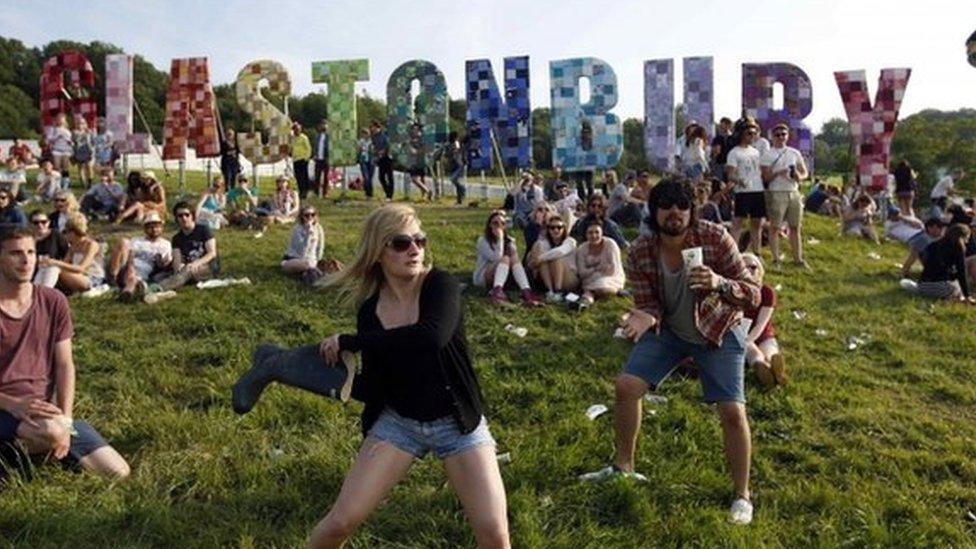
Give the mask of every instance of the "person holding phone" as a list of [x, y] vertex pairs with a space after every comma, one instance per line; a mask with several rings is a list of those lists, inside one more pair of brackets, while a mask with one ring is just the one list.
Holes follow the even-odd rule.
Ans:
[[808, 266], [803, 257], [801, 231], [804, 203], [803, 197], [799, 190], [799, 182], [808, 177], [808, 171], [801, 153], [796, 149], [787, 145], [790, 129], [785, 123], [779, 123], [773, 129], [772, 147], [764, 152], [760, 160], [763, 183], [768, 186], [765, 192], [766, 212], [770, 223], [769, 243], [774, 265], [781, 264], [779, 238], [779, 229], [785, 220], [790, 230], [789, 240], [794, 263], [799, 266]]
[[[680, 176], [663, 180], [651, 190], [648, 202], [650, 234], [639, 236], [629, 250], [626, 276], [632, 285], [634, 306], [622, 319], [623, 333], [636, 343], [615, 385], [615, 457], [609, 467], [581, 476], [582, 480], [597, 480], [617, 476], [647, 480], [635, 470], [635, 451], [640, 426], [642, 397], [648, 389], [658, 389], [665, 379], [686, 359], [692, 357], [698, 368], [705, 401], [716, 404], [735, 492], [730, 512], [732, 522], [747, 525], [752, 519], [749, 485], [751, 440], [743, 387], [746, 332], [740, 323], [744, 309], [759, 306], [760, 288], [750, 277], [733, 238], [721, 225], [697, 219], [693, 204], [693, 192], [691, 183]], [[683, 252], [700, 247], [701, 264], [692, 268], [686, 264]]]

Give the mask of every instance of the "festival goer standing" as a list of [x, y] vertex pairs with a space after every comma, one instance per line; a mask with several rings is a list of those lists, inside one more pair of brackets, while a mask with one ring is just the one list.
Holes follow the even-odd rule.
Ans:
[[70, 178], [69, 173], [70, 163], [74, 150], [72, 138], [72, 133], [68, 127], [67, 117], [63, 113], [58, 115], [56, 125], [47, 127], [45, 131], [45, 139], [51, 151], [51, 156], [55, 169], [61, 172], [63, 187], [70, 187]]
[[744, 223], [748, 219], [750, 236], [749, 247], [756, 255], [760, 254], [762, 239], [762, 224], [766, 214], [765, 197], [761, 169], [761, 153], [751, 145], [759, 134], [759, 126], [751, 117], [745, 117], [736, 123], [734, 135], [738, 137], [737, 145], [727, 154], [725, 169], [728, 181], [734, 184], [734, 213], [732, 235], [735, 241], [739, 243]]
[[727, 181], [725, 167], [728, 153], [734, 148], [735, 144], [732, 137], [732, 132], [733, 124], [731, 119], [725, 117], [721, 118], [717, 132], [711, 143], [711, 147], [710, 156], [712, 164], [712, 173], [723, 179], [723, 181]]
[[780, 265], [779, 229], [785, 220], [790, 229], [789, 240], [794, 263], [799, 266], [807, 266], [803, 257], [801, 228], [804, 208], [804, 199], [799, 190], [799, 182], [807, 178], [808, 172], [802, 154], [796, 149], [788, 146], [789, 128], [786, 124], [778, 124], [773, 129], [772, 147], [761, 156], [762, 179], [768, 186], [765, 197], [767, 214], [770, 222], [769, 243], [774, 265]]
[[390, 153], [390, 145], [388, 136], [386, 131], [379, 122], [374, 121], [371, 126], [373, 153], [379, 175], [379, 180], [388, 201], [392, 200], [394, 193], [394, 184], [393, 163]]
[[[411, 165], [407, 167], [409, 173], [411, 184], [421, 190], [422, 194], [422, 198], [433, 199], [433, 195], [432, 191], [426, 184], [425, 178], [427, 169], [427, 163], [428, 149], [423, 138], [423, 126], [419, 123], [415, 123], [411, 125], [409, 136], [409, 157]], [[405, 192], [409, 195], [409, 187], [405, 187]]]
[[965, 171], [958, 169], [950, 173], [948, 173], [941, 178], [939, 180], [933, 188], [930, 194], [930, 198], [933, 204], [944, 211], [947, 209], [949, 197], [958, 195], [959, 193], [955, 187], [955, 183], [965, 176]]
[[125, 460], [86, 421], [74, 419], [75, 381], [75, 367], [72, 350], [73, 326], [68, 301], [59, 291], [31, 284], [36, 262], [35, 242], [30, 232], [20, 229], [0, 236], [0, 348], [4, 349], [0, 355], [0, 442], [22, 441], [30, 454], [47, 454], [56, 460], [79, 465], [84, 469], [106, 477], [123, 480], [131, 470]]
[[226, 128], [224, 136], [220, 143], [221, 173], [227, 186], [228, 191], [234, 187], [241, 170], [239, 155], [239, 150], [236, 133], [232, 128]]
[[317, 129], [318, 131], [315, 137], [313, 152], [314, 166], [314, 177], [313, 188], [320, 198], [327, 195], [329, 188], [329, 140], [328, 125], [327, 121], [323, 120], [319, 122]]
[[296, 121], [292, 126], [292, 131], [294, 135], [292, 146], [292, 150], [293, 168], [297, 184], [299, 197], [303, 200], [306, 199], [311, 186], [308, 167], [308, 163], [312, 153], [311, 143], [307, 135], [302, 130], [302, 126]]
[[86, 189], [90, 186], [93, 176], [93, 169], [95, 145], [94, 137], [85, 120], [83, 117], [78, 119], [77, 126], [72, 135], [73, 152], [72, 157], [72, 161], [78, 166], [81, 181]]
[[365, 128], [360, 131], [360, 137], [357, 143], [357, 160], [360, 170], [363, 183], [363, 190], [368, 200], [373, 198], [373, 185], [372, 178], [373, 174], [372, 165], [372, 141], [369, 130]]
[[895, 192], [899, 205], [900, 210], [905, 214], [912, 217], [915, 217], [913, 205], [918, 186], [917, 181], [917, 176], [908, 160], [903, 159], [898, 164], [893, 173], [895, 180]]
[[111, 131], [107, 129], [104, 118], [97, 118], [96, 134], [94, 136], [94, 155], [95, 163], [99, 170], [106, 168], [114, 171], [114, 164], [116, 157], [114, 145], [114, 137]]
[[732, 522], [745, 525], [752, 521], [753, 507], [750, 501], [749, 480], [751, 444], [743, 387], [743, 369], [746, 339], [739, 323], [743, 309], [757, 305], [760, 297], [759, 287], [749, 279], [735, 242], [722, 226], [695, 219], [692, 205], [692, 188], [688, 182], [678, 179], [665, 179], [653, 188], [648, 202], [651, 234], [639, 236], [629, 251], [627, 278], [632, 283], [635, 306], [621, 321], [625, 335], [636, 342], [623, 372], [617, 377], [615, 413], [616, 452], [612, 466], [583, 476], [582, 480], [595, 480], [621, 475], [647, 480], [634, 471], [636, 444], [640, 426], [642, 397], [649, 388], [656, 389], [685, 358], [692, 357], [699, 370], [705, 401], [716, 403], [736, 495], [730, 510]]
[[686, 130], [686, 135], [682, 143], [681, 156], [682, 165], [685, 175], [693, 184], [701, 181], [708, 170], [709, 165], [705, 152], [705, 143], [707, 138], [707, 134], [704, 127], [693, 121]]
[[465, 155], [465, 150], [456, 132], [451, 132], [448, 137], [448, 141], [445, 146], [446, 167], [449, 174], [449, 178], [455, 189], [456, 205], [462, 205], [466, 196], [466, 185], [462, 180], [464, 176], [466, 160]]

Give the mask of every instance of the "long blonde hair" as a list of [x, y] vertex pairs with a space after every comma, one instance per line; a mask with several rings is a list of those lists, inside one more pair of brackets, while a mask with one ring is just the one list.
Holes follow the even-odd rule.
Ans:
[[413, 207], [401, 204], [388, 204], [375, 209], [365, 218], [354, 258], [350, 263], [334, 275], [326, 278], [323, 285], [329, 287], [334, 286], [338, 287], [342, 302], [346, 305], [357, 308], [378, 290], [384, 278], [379, 261], [388, 241], [412, 221], [420, 222]]

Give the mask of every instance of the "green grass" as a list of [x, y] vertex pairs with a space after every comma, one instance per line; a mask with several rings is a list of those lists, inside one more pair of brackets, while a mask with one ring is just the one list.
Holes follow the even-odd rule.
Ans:
[[[869, 243], [837, 237], [836, 221], [807, 217], [807, 234], [822, 241], [807, 251], [815, 272], [770, 271], [767, 281], [782, 285], [776, 323], [793, 382], [788, 388], [765, 393], [747, 376], [747, 394], [755, 448], [753, 482], [756, 519], [751, 527], [730, 527], [725, 516], [731, 493], [717, 421], [711, 409], [699, 403], [698, 381], [670, 381], [661, 391], [671, 400], [653, 416], [647, 413], [639, 442], [638, 468], [651, 479], [645, 486], [626, 483], [580, 484], [575, 476], [607, 464], [613, 446], [610, 414], [589, 422], [583, 412], [593, 403], [613, 404], [612, 382], [630, 346], [610, 337], [617, 317], [629, 304], [622, 298], [599, 304], [581, 315], [560, 308], [499, 310], [469, 291], [465, 301], [467, 332], [499, 450], [513, 456], [501, 469], [508, 495], [512, 539], [517, 547], [762, 546], [976, 546], [976, 526], [964, 517], [976, 505], [973, 448], [976, 438], [975, 309], [919, 301], [899, 291], [894, 263], [903, 260], [904, 247], [890, 243], [879, 248], [883, 260], [868, 259]], [[337, 306], [334, 292], [308, 289], [280, 275], [276, 266], [291, 229], [277, 226], [258, 239], [246, 231], [222, 230], [217, 237], [227, 276], [250, 276], [255, 285], [203, 291], [185, 288], [177, 298], [154, 306], [72, 298], [78, 378], [76, 416], [90, 420], [130, 461], [134, 476], [120, 484], [44, 466], [34, 482], [13, 484], [0, 494], [0, 547], [297, 547], [329, 508], [360, 443], [358, 402], [346, 406], [284, 387], [271, 387], [253, 413], [239, 418], [229, 408], [229, 389], [260, 340], [295, 345], [353, 328], [354, 314]], [[471, 547], [474, 540], [438, 461], [422, 460], [353, 538], [350, 547]], [[456, 209], [443, 204], [418, 206], [435, 264], [467, 280], [474, 263], [473, 241], [482, 230], [486, 209]], [[330, 254], [348, 260], [356, 243], [359, 223], [373, 205], [357, 200], [320, 203]], [[868, 333], [871, 341], [852, 353], [845, 349], [846, 336]], [[509, 322], [529, 329], [523, 340], [504, 330]], [[191, 189], [201, 187], [200, 174], [191, 174]], [[808, 312], [801, 322], [790, 313], [796, 308]]]

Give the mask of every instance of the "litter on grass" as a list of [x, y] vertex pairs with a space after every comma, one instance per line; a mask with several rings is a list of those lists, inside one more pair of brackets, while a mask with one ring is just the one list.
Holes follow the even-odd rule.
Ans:
[[143, 299], [144, 302], [148, 304], [155, 304], [161, 301], [173, 298], [177, 296], [177, 292], [171, 290], [153, 293], [146, 295]]
[[622, 327], [618, 327], [614, 332], [613, 337], [616, 339], [621, 339], [625, 340], [628, 339]]
[[662, 395], [652, 394], [646, 394], [644, 397], [645, 402], [655, 405], [662, 405], [667, 404], [668, 398]]
[[284, 457], [284, 451], [280, 448], [275, 447], [277, 448], [273, 448], [270, 452], [270, 457], [271, 459], [276, 461]]
[[196, 286], [199, 289], [211, 289], [225, 287], [233, 285], [250, 285], [251, 281], [247, 276], [242, 278], [234, 279], [230, 278], [224, 279], [213, 279], [197, 283]]
[[111, 289], [108, 284], [103, 284], [94, 287], [82, 293], [81, 292], [81, 296], [87, 298], [96, 298], [104, 295], [108, 293]]
[[966, 515], [966, 519], [972, 522], [976, 522], [976, 514], [975, 514], [971, 511], [967, 511]]
[[818, 245], [821, 241], [815, 238], [811, 237], [807, 239], [807, 244], [810, 245]]
[[498, 463], [502, 463], [503, 464], [512, 462], [511, 461], [511, 455], [510, 451], [502, 454], [496, 454], [496, 458]]
[[870, 341], [870, 337], [867, 333], [863, 333], [857, 336], [852, 335], [847, 338], [847, 349], [850, 351], [856, 350], [858, 348], [866, 344]]
[[783, 287], [783, 285], [779, 283], [778, 283], [774, 286], [774, 290], [777, 292], [778, 292], [782, 291]]
[[807, 313], [803, 310], [797, 309], [792, 311], [792, 314], [795, 319], [801, 321], [805, 319], [807, 315]]
[[253, 238], [258, 239], [263, 238], [264, 234], [264, 232], [257, 232], [253, 237]]
[[878, 253], [874, 251], [871, 251], [867, 253], [867, 257], [874, 260], [881, 260], [882, 256]]
[[815, 330], [815, 334], [819, 337], [825, 337], [829, 335], [829, 333], [826, 329], [819, 328]]
[[586, 412], [586, 415], [591, 421], [596, 419], [608, 411], [608, 407], [603, 404], [594, 404], [589, 407]]
[[579, 295], [571, 292], [567, 294], [566, 294], [564, 298], [566, 302], [573, 303], [579, 301], [580, 297]]
[[516, 335], [516, 336], [520, 338], [524, 338], [527, 334], [527, 329], [523, 327], [516, 326], [513, 324], [508, 324], [505, 326], [505, 330]]

